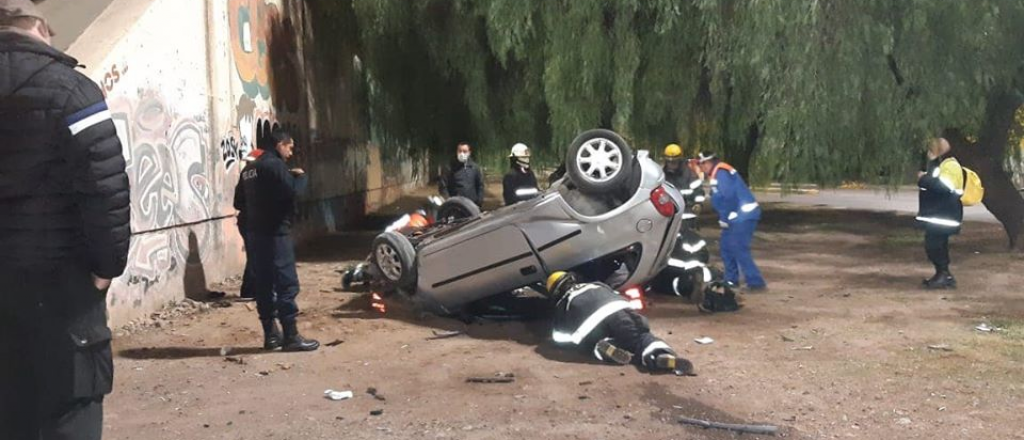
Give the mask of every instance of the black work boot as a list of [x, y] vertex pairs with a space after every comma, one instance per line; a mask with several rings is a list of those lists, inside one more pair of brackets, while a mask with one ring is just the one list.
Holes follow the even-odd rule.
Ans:
[[298, 331], [296, 321], [293, 319], [283, 320], [281, 322], [284, 333], [284, 337], [282, 351], [314, 351], [318, 349], [320, 345], [318, 341], [311, 339], [306, 339], [301, 336]]
[[947, 271], [941, 271], [934, 277], [925, 283], [925, 288], [930, 290], [947, 289], [957, 289], [957, 283], [954, 277]]
[[269, 319], [260, 321], [264, 332], [264, 350], [276, 350], [282, 346], [282, 333], [274, 319]]

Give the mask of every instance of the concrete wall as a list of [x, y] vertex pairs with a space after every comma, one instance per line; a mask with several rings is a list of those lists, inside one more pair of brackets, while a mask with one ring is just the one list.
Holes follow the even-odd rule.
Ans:
[[328, 42], [338, 50], [317, 50], [315, 29], [310, 26], [309, 12], [302, 1], [276, 0], [113, 0], [104, 12], [88, 24], [67, 51], [88, 66], [86, 72], [104, 89], [122, 142], [132, 188], [132, 240], [127, 272], [113, 283], [109, 297], [111, 324], [120, 325], [190, 295], [201, 296], [209, 284], [238, 275], [244, 262], [243, 246], [236, 230], [232, 198], [242, 159], [274, 125], [290, 129], [297, 138], [297, 162], [311, 174], [311, 191], [301, 205], [300, 238], [344, 228], [371, 210], [399, 196], [403, 188], [418, 183], [418, 169], [409, 160], [384, 154], [368, 144], [361, 108], [352, 90], [358, 90], [359, 74], [353, 63], [354, 52], [338, 42]]

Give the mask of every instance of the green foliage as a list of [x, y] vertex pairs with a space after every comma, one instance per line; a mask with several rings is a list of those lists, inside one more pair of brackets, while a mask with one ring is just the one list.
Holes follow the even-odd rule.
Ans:
[[849, 180], [898, 184], [919, 158], [926, 138], [952, 126], [975, 132], [980, 125], [988, 92], [1019, 88], [1024, 47], [1024, 2], [1009, 0], [944, 1], [936, 0], [399, 0], [321, 0], [316, 3], [347, 3], [354, 13], [367, 80], [373, 139], [385, 145], [401, 145], [448, 160], [457, 141], [474, 143], [477, 158], [492, 167], [504, 168], [508, 149], [515, 141], [530, 144], [539, 164], [555, 164], [574, 135], [591, 127], [613, 127], [638, 147], [658, 150], [668, 142], [680, 142], [689, 153], [708, 148], [744, 162], [753, 155], [752, 178], [787, 183], [815, 182], [834, 186]]

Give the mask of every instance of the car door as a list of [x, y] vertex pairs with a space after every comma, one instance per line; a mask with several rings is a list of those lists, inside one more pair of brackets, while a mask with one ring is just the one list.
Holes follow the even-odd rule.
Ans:
[[468, 303], [530, 284], [542, 281], [545, 275], [539, 260], [521, 230], [515, 224], [504, 224], [493, 229], [468, 231], [471, 236], [453, 236], [420, 250], [418, 270], [418, 295], [423, 295], [430, 301], [451, 312]]

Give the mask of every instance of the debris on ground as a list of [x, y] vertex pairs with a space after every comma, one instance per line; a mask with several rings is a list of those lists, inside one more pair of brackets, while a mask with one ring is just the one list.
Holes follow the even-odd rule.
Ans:
[[954, 350], [947, 344], [935, 344], [931, 345], [926, 346], [928, 349], [942, 351], [951, 352]]
[[224, 346], [226, 347], [221, 347], [219, 351], [221, 357], [222, 356], [228, 356], [232, 351], [232, 347], [228, 347]]
[[241, 365], [245, 365], [246, 361], [241, 357], [230, 356], [226, 356], [223, 361], [235, 363]]
[[207, 298], [212, 299], [219, 299], [224, 298], [226, 297], [226, 293], [222, 291], [210, 291], [208, 292], [207, 293]]
[[217, 308], [228, 308], [232, 307], [232, 303], [229, 301], [225, 300], [221, 300], [212, 303], [212, 307]]
[[782, 340], [785, 342], [793, 342], [796, 341], [792, 338], [785, 335], [780, 335]]
[[385, 410], [381, 409], [378, 409], [370, 411], [370, 415], [373, 416], [379, 416], [383, 414]]
[[814, 347], [812, 346], [804, 346], [800, 347], [793, 347], [792, 350], [797, 350], [806, 351], [813, 350]]
[[366, 390], [366, 393], [370, 395], [379, 401], [386, 401], [386, 399], [382, 393], [381, 395], [375, 387], [371, 387]]
[[975, 330], [983, 332], [996, 332], [1002, 330], [999, 328], [990, 326], [990, 325], [986, 323], [983, 323], [975, 327]]
[[354, 397], [353, 391], [338, 391], [327, 389], [324, 393], [325, 398], [334, 401], [338, 401], [350, 399]]
[[434, 336], [426, 338], [429, 340], [435, 340], [446, 339], [456, 337], [464, 334], [464, 332], [456, 330], [457, 331], [438, 331], [434, 330], [433, 333]]
[[251, 312], [255, 310], [254, 307], [251, 302], [248, 302], [244, 303], [244, 305], [247, 310]]
[[515, 382], [515, 377], [513, 373], [498, 373], [491, 377], [470, 377], [466, 379], [466, 382], [471, 383], [511, 383]]
[[779, 430], [778, 426], [770, 425], [757, 425], [737, 424], [721, 423], [684, 417], [681, 417], [677, 420], [682, 424], [697, 426], [707, 429], [718, 429], [744, 433], [769, 435], [773, 436], [777, 434]]
[[293, 366], [293, 364], [291, 363], [277, 363], [277, 366], [282, 370], [290, 370]]
[[333, 341], [325, 344], [325, 346], [330, 347], [334, 347], [342, 344], [345, 341], [338, 339], [337, 339]]
[[700, 338], [694, 339], [694, 340], [697, 344], [704, 345], [710, 344], [714, 342], [714, 339], [705, 336]]
[[265, 377], [270, 375], [270, 371], [262, 370], [264, 371], [259, 371], [256, 375], [261, 377]]
[[578, 385], [583, 386], [588, 386], [593, 384], [593, 382], [591, 381], [583, 381], [578, 383], [580, 384]]

